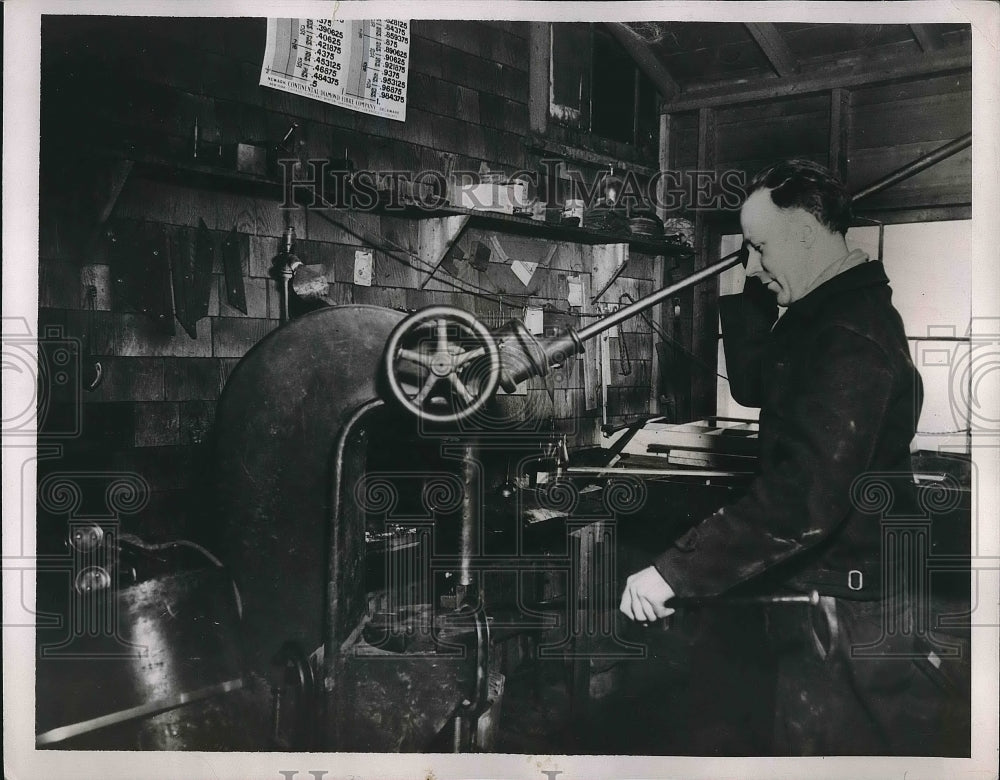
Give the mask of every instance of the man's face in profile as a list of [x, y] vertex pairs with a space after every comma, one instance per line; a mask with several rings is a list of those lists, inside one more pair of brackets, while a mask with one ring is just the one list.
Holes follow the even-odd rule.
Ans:
[[804, 213], [802, 209], [780, 209], [774, 205], [768, 189], [759, 189], [750, 194], [742, 208], [740, 217], [743, 235], [749, 250], [749, 258], [746, 271], [747, 275], [757, 277], [776, 296], [778, 305], [786, 306], [806, 295], [815, 276], [809, 264], [803, 244], [795, 229], [798, 220]]

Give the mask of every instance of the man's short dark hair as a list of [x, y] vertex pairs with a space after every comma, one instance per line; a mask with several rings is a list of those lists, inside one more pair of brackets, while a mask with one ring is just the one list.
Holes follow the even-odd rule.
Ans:
[[769, 189], [772, 202], [779, 208], [801, 208], [816, 217], [819, 222], [834, 232], [846, 234], [852, 220], [851, 199], [843, 183], [826, 168], [809, 160], [793, 159], [775, 164], [761, 171], [752, 178], [747, 190], [748, 195], [759, 189]]

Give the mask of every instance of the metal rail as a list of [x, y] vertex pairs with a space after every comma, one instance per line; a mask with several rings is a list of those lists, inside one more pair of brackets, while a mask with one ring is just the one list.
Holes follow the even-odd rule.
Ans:
[[918, 158], [863, 188], [852, 197], [852, 202], [856, 202], [882, 191], [898, 183], [971, 146], [972, 140], [972, 133], [970, 132], [927, 154]]

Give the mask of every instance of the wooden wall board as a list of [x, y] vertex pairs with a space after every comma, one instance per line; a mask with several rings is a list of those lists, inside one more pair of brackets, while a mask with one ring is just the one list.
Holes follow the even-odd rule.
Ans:
[[174, 445], [180, 443], [180, 431], [179, 408], [178, 404], [171, 402], [148, 403], [140, 402], [132, 404], [134, 416], [134, 447], [148, 447]]
[[241, 357], [257, 342], [275, 328], [277, 324], [274, 320], [266, 319], [238, 319], [221, 317], [212, 320], [211, 347], [211, 354], [216, 357]]

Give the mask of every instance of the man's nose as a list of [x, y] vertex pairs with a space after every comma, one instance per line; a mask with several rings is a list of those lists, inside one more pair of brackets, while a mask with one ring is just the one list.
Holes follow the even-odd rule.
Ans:
[[761, 254], [751, 247], [748, 247], [749, 254], [746, 269], [746, 276], [758, 276], [764, 271], [761, 263]]

